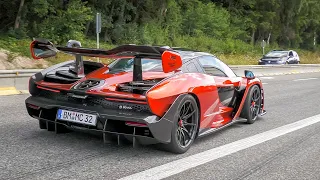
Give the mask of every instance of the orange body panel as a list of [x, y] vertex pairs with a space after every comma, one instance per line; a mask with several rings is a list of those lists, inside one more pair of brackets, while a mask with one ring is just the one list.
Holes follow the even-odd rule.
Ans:
[[[222, 126], [239, 117], [247, 94], [250, 87], [256, 84], [262, 87], [260, 80], [258, 79], [247, 80], [246, 78], [238, 77], [232, 78], [211, 76], [206, 74], [194, 73], [179, 73], [149, 72], [143, 72], [143, 80], [154, 79], [164, 79], [151, 89], [144, 95], [116, 91], [117, 85], [120, 83], [124, 83], [132, 81], [133, 76], [132, 72], [122, 72], [113, 74], [107, 73], [109, 68], [105, 66], [89, 74], [78, 82], [80, 82], [91, 78], [104, 79], [105, 83], [101, 86], [96, 87], [87, 91], [86, 93], [94, 95], [104, 96], [109, 100], [143, 104], [147, 103], [154, 114], [160, 117], [162, 117], [180, 94], [188, 93], [194, 96], [199, 101], [200, 115], [200, 128], [216, 128]], [[230, 87], [228, 86], [240, 87], [246, 87], [245, 93], [238, 110], [233, 119], [231, 117], [231, 113], [233, 112], [233, 108], [227, 107], [222, 105], [218, 94], [218, 87]], [[62, 84], [40, 81], [36, 84], [41, 88], [49, 88], [54, 91], [58, 90], [62, 90], [66, 91], [70, 90], [75, 83], [71, 84]]]
[[182, 61], [181, 57], [178, 53], [170, 51], [164, 51], [162, 55], [162, 64], [163, 72], [168, 73], [168, 72], [172, 72], [178, 69], [182, 66]]
[[[239, 80], [242, 78], [236, 78], [233, 83], [228, 77], [228, 82], [225, 83], [223, 79], [204, 74], [192, 73], [186, 73], [184, 74], [179, 74], [171, 78], [160, 83], [159, 85], [152, 89], [147, 93], [148, 103], [152, 112], [157, 115], [161, 117], [180, 94], [189, 93], [195, 96], [198, 100], [200, 107], [200, 128], [218, 127], [227, 123], [231, 121], [231, 116], [232, 108], [225, 107], [221, 105], [220, 100], [218, 94], [217, 85], [223, 85], [223, 81], [226, 85], [239, 85]], [[216, 78], [220, 82], [218, 83], [216, 82]]]
[[[85, 77], [79, 80], [78, 82], [70, 84], [64, 84], [54, 83], [42, 81], [37, 82], [37, 85], [44, 87], [53, 89], [58, 90], [62, 90], [67, 91], [71, 89], [73, 85], [86, 80], [87, 79], [95, 78], [98, 79], [104, 79], [106, 80], [104, 85], [89, 90], [85, 93], [96, 95], [98, 95], [112, 97], [116, 97], [120, 98], [129, 99], [146, 100], [146, 97], [142, 95], [123, 92], [119, 92], [115, 91], [118, 84], [120, 83], [124, 83], [132, 81], [133, 76], [132, 72], [121, 72], [113, 74], [107, 74], [108, 70], [109, 70], [107, 66], [105, 66], [89, 74]], [[153, 79], [162, 79], [167, 77], [171, 75], [173, 73], [155, 72], [144, 72], [143, 77], [144, 80]]]
[[[123, 92], [119, 92], [115, 91], [118, 84], [120, 83], [124, 83], [132, 81], [133, 77], [133, 76], [132, 72], [122, 72], [114, 74], [109, 74], [105, 73], [108, 72], [108, 68], [104, 67], [86, 76], [87, 77], [81, 80], [82, 81], [92, 78], [104, 79], [106, 80], [104, 85], [87, 91], [88, 94], [92, 94], [99, 95], [125, 98], [132, 99], [146, 99], [146, 97], [142, 95]], [[171, 75], [173, 73], [155, 72], [144, 72], [143, 75], [143, 80], [154, 79], [162, 79], [167, 77]]]

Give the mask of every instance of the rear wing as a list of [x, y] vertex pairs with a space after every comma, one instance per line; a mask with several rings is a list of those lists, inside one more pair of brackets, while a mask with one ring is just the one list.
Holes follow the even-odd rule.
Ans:
[[112, 49], [108, 50], [88, 48], [82, 48], [80, 42], [72, 40], [68, 41], [67, 46], [57, 46], [45, 39], [34, 39], [30, 45], [31, 56], [35, 59], [39, 59], [51, 57], [56, 56], [57, 52], [61, 52], [74, 55], [76, 59], [75, 62], [75, 66], [73, 70], [77, 74], [79, 78], [84, 77], [84, 71], [83, 60], [82, 56], [96, 57], [105, 58], [128, 58], [126, 57], [134, 58], [133, 74], [133, 81], [142, 81], [142, 69], [141, 58], [156, 58], [162, 60], [162, 66], [165, 73], [174, 71], [178, 69], [182, 66], [182, 61], [181, 56], [177, 52], [172, 49], [168, 47], [153, 46], [137, 45], [122, 45]]
[[[31, 44], [31, 52], [33, 48], [42, 48], [42, 50], [49, 50], [57, 52], [62, 52], [70, 54], [85, 56], [95, 57], [108, 58], [128, 56], [133, 57], [139, 56], [142, 57], [150, 57], [161, 58], [161, 55], [166, 51], [175, 51], [167, 46], [161, 46], [163, 47], [157, 46], [135, 45], [122, 45], [109, 50], [89, 48], [82, 48], [79, 41], [72, 40], [68, 41], [67, 46], [58, 46], [45, 39], [35, 39]], [[38, 59], [37, 54], [32, 53], [33, 58]], [[50, 57], [55, 55], [53, 53]], [[39, 57], [42, 58], [48, 58], [46, 57]]]

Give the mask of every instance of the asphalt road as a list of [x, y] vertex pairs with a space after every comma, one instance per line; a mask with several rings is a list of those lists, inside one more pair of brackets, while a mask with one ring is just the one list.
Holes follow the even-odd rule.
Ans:
[[[91, 135], [77, 132], [65, 134], [57, 134], [39, 129], [37, 121], [27, 115], [24, 104], [27, 95], [0, 96], [0, 179], [119, 179], [152, 168], [197, 154], [214, 148], [221, 147], [230, 143], [289, 124], [320, 114], [319, 106], [320, 98], [320, 73], [308, 73], [302, 74], [262, 77], [265, 89], [267, 114], [252, 125], [242, 124], [237, 124], [211, 135], [198, 139], [187, 153], [181, 155], [177, 155], [158, 150], [153, 146], [133, 148], [128, 145], [103, 144], [102, 138]], [[165, 178], [170, 179], [305, 179], [320, 179], [320, 123], [316, 123], [284, 135], [200, 165], [175, 174]]]

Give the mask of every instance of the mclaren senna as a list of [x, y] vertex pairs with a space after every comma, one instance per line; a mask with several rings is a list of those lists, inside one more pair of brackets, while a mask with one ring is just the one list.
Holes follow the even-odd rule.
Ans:
[[[38, 120], [40, 129], [44, 129], [58, 133], [68, 132], [77, 129], [95, 132], [102, 135], [104, 142], [125, 139], [134, 145], [141, 144], [159, 144], [167, 150], [176, 153], [185, 153], [190, 147], [196, 138], [207, 135], [238, 122], [254, 123], [258, 117], [265, 114], [264, 105], [264, 93], [261, 81], [250, 71], [245, 71], [243, 76], [238, 76], [225, 64], [212, 54], [185, 49], [162, 46], [124, 45], [108, 50], [83, 48], [79, 41], [69, 41], [67, 46], [58, 46], [45, 39], [35, 39], [30, 46], [31, 53], [34, 59], [53, 57], [58, 53], [66, 53], [75, 56], [73, 60], [54, 65], [33, 75], [29, 81], [29, 91], [31, 95], [25, 101], [27, 110], [30, 116]], [[83, 56], [114, 59], [113, 63], [107, 64], [83, 59]]]

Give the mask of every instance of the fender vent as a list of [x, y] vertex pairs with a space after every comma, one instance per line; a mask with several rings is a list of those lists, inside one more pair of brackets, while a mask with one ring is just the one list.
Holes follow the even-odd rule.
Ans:
[[79, 84], [78, 89], [82, 90], [90, 88], [96, 86], [100, 83], [100, 81], [94, 80], [87, 80], [85, 81], [80, 83], [80, 86]]

